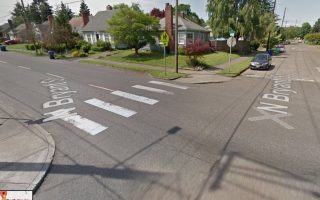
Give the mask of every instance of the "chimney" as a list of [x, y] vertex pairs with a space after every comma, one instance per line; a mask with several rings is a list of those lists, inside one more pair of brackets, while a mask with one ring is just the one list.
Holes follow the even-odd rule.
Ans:
[[167, 33], [168, 34], [170, 39], [169, 43], [169, 47], [171, 51], [174, 51], [174, 41], [173, 24], [173, 10], [172, 5], [171, 5], [168, 3], [166, 3], [165, 10], [165, 29]]
[[54, 21], [53, 15], [49, 15], [48, 18], [49, 31], [51, 31], [53, 27], [53, 19]]
[[107, 5], [106, 9], [107, 11], [112, 10], [113, 10], [112, 6], [111, 5]]
[[81, 14], [83, 22], [83, 27], [84, 27], [88, 24], [89, 20], [89, 12], [82, 12]]

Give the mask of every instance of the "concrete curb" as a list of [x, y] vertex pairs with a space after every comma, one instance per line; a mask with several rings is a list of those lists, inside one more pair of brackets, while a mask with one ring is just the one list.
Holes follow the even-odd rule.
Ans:
[[[55, 151], [55, 143], [52, 135], [39, 125], [35, 123], [31, 120], [27, 123], [16, 120], [13, 120], [22, 125], [25, 132], [30, 132], [32, 133], [43, 142], [42, 142], [45, 147], [42, 151], [42, 156], [37, 157], [37, 160], [33, 160], [41, 166], [36, 172], [37, 174], [31, 177], [29, 177], [28, 181], [23, 184], [16, 183], [6, 187], [10, 189], [27, 190], [32, 190], [34, 193], [40, 186], [48, 172], [52, 163]], [[33, 118], [23, 112], [16, 112], [12, 107], [8, 106], [4, 106], [5, 104], [0, 100], [0, 110], [13, 118], [27, 119], [32, 119]], [[19, 175], [23, 178], [23, 174]], [[15, 172], [20, 173], [21, 171]], [[22, 170], [23, 172], [23, 167]]]
[[39, 125], [32, 125], [34, 126], [33, 129], [44, 136], [46, 141], [47, 141], [48, 147], [47, 151], [47, 155], [44, 161], [44, 163], [42, 169], [39, 173], [38, 175], [33, 181], [28, 188], [28, 190], [32, 190], [34, 192], [39, 188], [45, 177], [49, 171], [50, 168], [52, 163], [55, 152], [55, 143], [53, 138], [51, 134], [44, 129]]

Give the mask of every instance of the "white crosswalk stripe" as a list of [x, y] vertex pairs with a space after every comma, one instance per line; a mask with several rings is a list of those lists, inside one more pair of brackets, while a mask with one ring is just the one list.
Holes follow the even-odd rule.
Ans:
[[95, 135], [107, 129], [108, 127], [103, 126], [97, 123], [86, 118], [84, 118], [79, 115], [73, 115], [75, 116], [71, 116], [67, 117], [61, 119], [64, 121], [70, 123], [76, 127], [90, 134], [91, 135]]
[[133, 85], [135, 86], [131, 86], [134, 88], [148, 91], [162, 94], [172, 95], [175, 93], [171, 92], [164, 90], [156, 88], [149, 87], [140, 85]]
[[134, 94], [128, 93], [121, 91], [114, 91], [110, 93], [114, 95], [115, 95], [128, 99], [139, 102], [144, 103], [149, 105], [153, 105], [159, 102], [158, 100], [148, 98], [143, 96], [139, 96]]
[[97, 107], [111, 112], [127, 118], [133, 116], [131, 115], [135, 115], [137, 112], [131, 110], [109, 103], [94, 98], [86, 101], [85, 102], [89, 104]]
[[182, 86], [178, 85], [165, 82], [155, 81], [149, 81], [149, 83], [156, 84], [157, 85], [161, 85], [171, 87], [185, 90], [188, 89], [188, 87], [184, 86]]

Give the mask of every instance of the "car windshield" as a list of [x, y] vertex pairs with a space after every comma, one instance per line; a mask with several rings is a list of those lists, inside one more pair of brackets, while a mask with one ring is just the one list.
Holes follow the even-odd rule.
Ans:
[[259, 55], [256, 55], [254, 59], [254, 61], [264, 61], [268, 60], [268, 56], [264, 54], [262, 55], [263, 54]]

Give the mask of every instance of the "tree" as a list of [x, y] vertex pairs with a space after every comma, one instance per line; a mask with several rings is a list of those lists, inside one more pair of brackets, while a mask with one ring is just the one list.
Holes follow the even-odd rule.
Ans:
[[313, 32], [319, 33], [320, 31], [320, 17], [315, 23], [313, 27]]
[[165, 12], [163, 9], [161, 12], [161, 10], [157, 8], [153, 8], [150, 13], [151, 16], [154, 16], [160, 18], [160, 19], [165, 17]]
[[33, 2], [29, 5], [27, 7], [28, 14], [29, 20], [37, 24], [40, 24], [46, 21], [48, 16], [51, 15], [52, 15], [52, 7], [48, 4], [47, 0], [33, 0]]
[[124, 3], [118, 3], [120, 4], [116, 4], [112, 7], [115, 9], [128, 8], [129, 8], [135, 11], [142, 12], [143, 12], [140, 7], [141, 7], [139, 3], [132, 3], [131, 6], [128, 5]]
[[301, 28], [300, 31], [299, 37], [302, 38], [306, 37], [304, 36], [310, 33], [312, 29], [311, 25], [307, 22], [306, 22], [304, 23], [303, 23]]
[[119, 11], [115, 14], [113, 16], [108, 22], [109, 26], [108, 32], [114, 37], [115, 42], [119, 44], [122, 43], [128, 44], [130, 47], [135, 49], [135, 54], [138, 55], [138, 50], [142, 47], [149, 43], [155, 43], [155, 40], [153, 36], [157, 35], [159, 26], [159, 19], [156, 17], [148, 15], [138, 11], [128, 8], [124, 7], [119, 9]]
[[301, 27], [290, 26], [290, 27], [283, 28], [283, 31], [282, 32], [286, 40], [287, 39], [292, 39], [300, 37], [301, 33], [302, 32]]
[[208, 0], [207, 9], [209, 16], [209, 23], [213, 31], [213, 34], [217, 37], [228, 37], [230, 29], [234, 30], [237, 38], [243, 37], [244, 39], [251, 40], [259, 40], [265, 36], [267, 29], [274, 26], [276, 20], [276, 16], [272, 13], [273, 9], [271, 0]]
[[206, 25], [204, 20], [199, 17], [196, 13], [191, 11], [191, 6], [188, 4], [179, 4], [178, 7], [178, 12], [181, 13], [185, 14], [186, 18], [193, 22], [202, 26], [205, 26]]
[[80, 11], [79, 15], [82, 16], [82, 13], [88, 13], [90, 16], [90, 10], [84, 0], [82, 0], [80, 6]]
[[12, 12], [14, 24], [17, 25], [21, 24], [21, 21], [25, 21], [24, 22], [28, 21], [29, 23], [33, 22], [37, 24], [40, 24], [46, 21], [48, 16], [53, 14], [52, 13], [52, 8], [47, 2], [47, 0], [34, 0], [31, 4], [26, 6], [25, 11], [23, 8], [21, 4], [22, 3], [17, 2]]
[[71, 9], [69, 9], [69, 7], [62, 2], [61, 3], [59, 7], [58, 6], [55, 12], [56, 15], [55, 20], [60, 26], [66, 26], [66, 27], [70, 26], [69, 22], [72, 18], [74, 15]]

